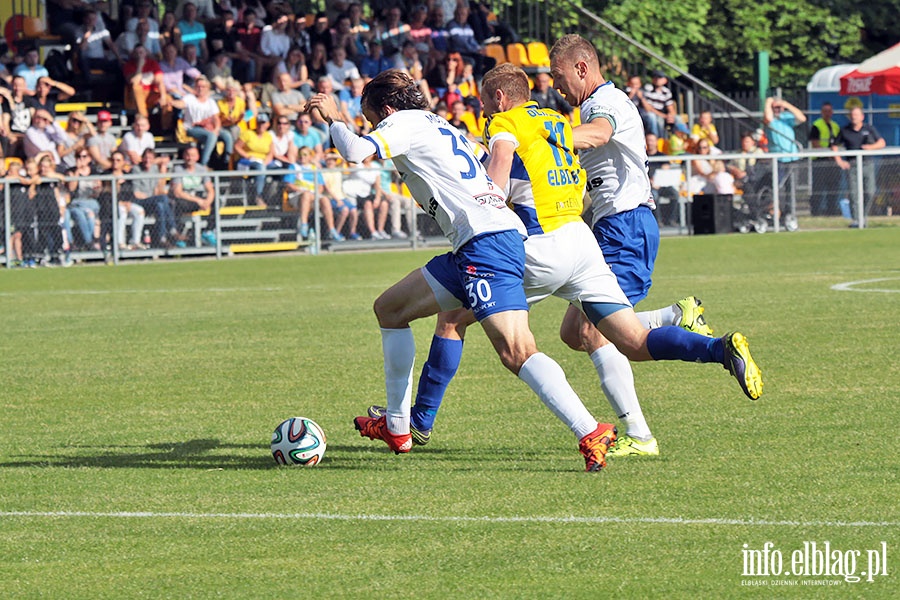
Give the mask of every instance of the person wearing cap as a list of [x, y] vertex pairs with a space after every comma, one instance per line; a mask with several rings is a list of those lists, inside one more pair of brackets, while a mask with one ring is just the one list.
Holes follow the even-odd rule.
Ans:
[[117, 147], [119, 143], [119, 139], [109, 131], [112, 124], [112, 116], [110, 112], [106, 110], [100, 110], [97, 115], [97, 125], [93, 135], [87, 140], [86, 149], [95, 165], [102, 170], [109, 170], [112, 166], [111, 157], [112, 153]]
[[[270, 114], [260, 111], [256, 117], [256, 129], [243, 131], [235, 145], [234, 151], [239, 157], [237, 163], [238, 169], [262, 171], [272, 162], [274, 155], [274, 142], [270, 127]], [[267, 203], [263, 197], [266, 175], [262, 173], [254, 177], [255, 189], [255, 204], [260, 207], [266, 207]]]
[[647, 124], [651, 132], [661, 139], [667, 136], [667, 130], [674, 125], [676, 118], [676, 105], [671, 90], [667, 87], [668, 80], [666, 74], [659, 70], [652, 70], [651, 75], [652, 83], [646, 84], [643, 91], [644, 107], [647, 112]]

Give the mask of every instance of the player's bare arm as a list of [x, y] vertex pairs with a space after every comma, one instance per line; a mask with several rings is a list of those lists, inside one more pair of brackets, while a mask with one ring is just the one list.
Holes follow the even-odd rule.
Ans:
[[584, 123], [578, 126], [573, 129], [574, 139], [574, 148], [577, 150], [596, 148], [607, 144], [611, 138], [614, 132], [611, 124], [606, 118], [598, 118], [588, 123]]
[[509, 177], [516, 146], [513, 142], [498, 139], [494, 142], [489, 162], [487, 164], [487, 172], [495, 184], [501, 189], [506, 190], [509, 184]]

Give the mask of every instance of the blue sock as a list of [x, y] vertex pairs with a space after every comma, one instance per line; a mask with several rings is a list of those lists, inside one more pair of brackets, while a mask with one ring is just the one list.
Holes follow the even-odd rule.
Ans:
[[411, 424], [419, 430], [427, 430], [433, 428], [436, 415], [444, 396], [447, 387], [457, 371], [461, 360], [463, 344], [463, 340], [455, 340], [433, 336], [428, 358], [423, 367], [418, 386], [416, 400], [411, 410]]
[[648, 350], [654, 360], [680, 360], [689, 362], [716, 363], [724, 364], [724, 343], [721, 338], [711, 338], [674, 326], [667, 326], [650, 330], [647, 340]]

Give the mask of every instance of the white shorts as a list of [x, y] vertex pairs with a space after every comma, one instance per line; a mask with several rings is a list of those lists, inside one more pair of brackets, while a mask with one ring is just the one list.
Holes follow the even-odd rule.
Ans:
[[552, 295], [565, 299], [580, 308], [582, 302], [613, 304], [632, 306], [620, 287], [616, 278], [606, 263], [601, 250], [591, 230], [585, 223], [580, 221], [567, 224], [549, 233], [531, 236], [525, 241], [526, 259], [524, 286], [529, 306]]

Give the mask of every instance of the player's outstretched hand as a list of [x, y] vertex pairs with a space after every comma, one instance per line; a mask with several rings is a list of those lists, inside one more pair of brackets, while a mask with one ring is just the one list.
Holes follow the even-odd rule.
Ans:
[[310, 112], [314, 110], [318, 111], [324, 120], [330, 123], [334, 120], [340, 120], [340, 112], [335, 101], [333, 96], [330, 94], [317, 93], [308, 100], [304, 108], [304, 112]]

